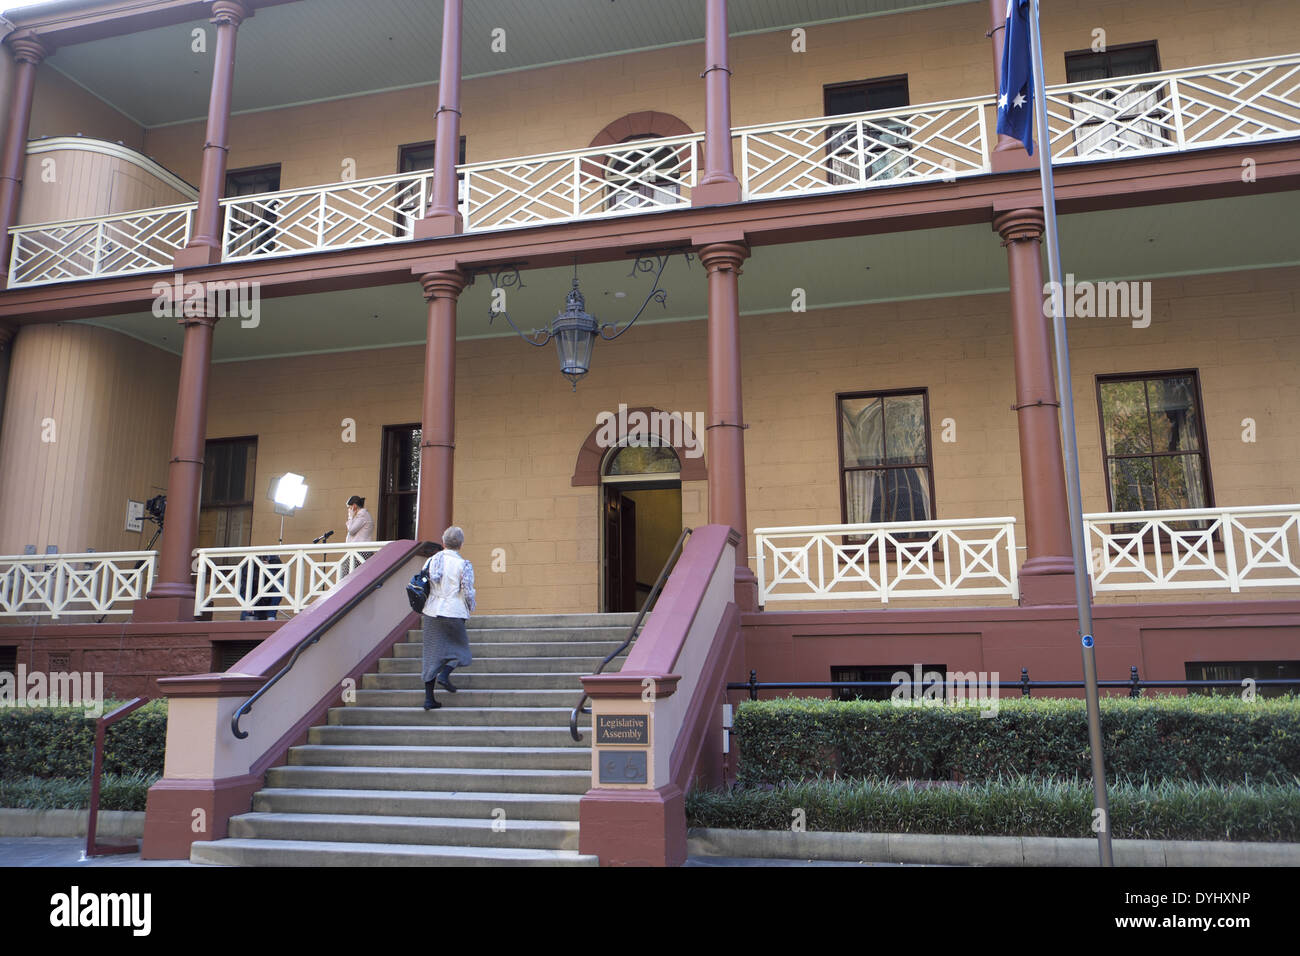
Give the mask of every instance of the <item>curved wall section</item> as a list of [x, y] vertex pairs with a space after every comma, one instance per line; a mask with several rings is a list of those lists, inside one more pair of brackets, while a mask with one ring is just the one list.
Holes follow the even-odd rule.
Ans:
[[56, 137], [28, 143], [18, 225], [88, 218], [191, 202], [197, 198], [197, 190], [154, 161], [135, 151], [119, 144], [81, 137]]
[[23, 326], [14, 338], [0, 443], [0, 554], [23, 554], [25, 545], [35, 545], [38, 555], [55, 545], [60, 553], [137, 550], [147, 545], [155, 527], [146, 521], [142, 532], [125, 532], [127, 499], [147, 500], [165, 487], [179, 372], [179, 358], [115, 332], [87, 325], [69, 323]]

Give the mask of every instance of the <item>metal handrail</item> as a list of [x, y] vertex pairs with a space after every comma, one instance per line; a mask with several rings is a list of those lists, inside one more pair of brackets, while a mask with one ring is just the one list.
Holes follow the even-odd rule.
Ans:
[[[594, 670], [593, 675], [599, 675], [608, 664], [628, 647], [635, 637], [646, 614], [657, 599], [662, 588], [684, 545], [685, 540], [692, 532], [693, 528], [684, 528], [680, 535], [628, 634], [620, 646], [604, 658]], [[570, 715], [569, 728], [572, 739], [581, 743], [583, 739], [577, 728], [579, 714], [590, 714], [591, 710], [584, 706], [590, 698], [585, 691]]]
[[[757, 701], [759, 690], [865, 688], [892, 688], [900, 686], [897, 681], [830, 681], [758, 682], [756, 670], [750, 669], [750, 680], [743, 682], [729, 682], [726, 686], [727, 691], [747, 691], [751, 701]], [[1195, 680], [1156, 680], [1140, 679], [1137, 665], [1132, 665], [1128, 680], [1099, 680], [1096, 685], [1100, 688], [1128, 689], [1130, 698], [1139, 698], [1143, 688], [1179, 688], [1242, 687], [1243, 679]], [[1084, 689], [1084, 680], [1030, 680], [1027, 668], [1022, 667], [1020, 679], [1013, 681], [989, 681], [984, 686], [1002, 689], [1019, 689], [1023, 698], [1030, 698], [1033, 688], [1048, 689]], [[1300, 678], [1251, 678], [1254, 687], [1294, 687], [1300, 690]]]
[[132, 713], [150, 701], [150, 697], [138, 697], [108, 714], [100, 716], [96, 722], [95, 738], [92, 754], [91, 789], [87, 827], [85, 857], [123, 853], [135, 853], [136, 845], [99, 845], [96, 841], [101, 779], [103, 769], [106, 731], [109, 726]]
[[252, 705], [285, 676], [292, 668], [303, 651], [320, 640], [322, 634], [349, 613], [364, 599], [377, 590], [413, 555], [419, 553], [428, 557], [441, 548], [433, 543], [421, 541], [417, 543], [403, 554], [372, 583], [345, 603], [314, 628], [295, 648], [288, 662], [257, 691], [236, 710], [231, 719], [232, 734], [239, 740], [247, 739], [249, 732], [240, 730], [239, 723], [241, 717], [252, 710]]

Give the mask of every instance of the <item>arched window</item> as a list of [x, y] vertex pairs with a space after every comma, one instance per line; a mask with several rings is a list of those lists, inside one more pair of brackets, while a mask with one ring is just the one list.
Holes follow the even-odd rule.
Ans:
[[658, 436], [634, 436], [629, 438], [620, 446], [610, 449], [602, 469], [602, 477], [606, 479], [634, 476], [680, 474], [681, 468], [680, 460], [672, 447], [662, 443]]
[[680, 197], [684, 166], [689, 159], [689, 152], [679, 145], [654, 147], [653, 141], [662, 137], [639, 134], [627, 137], [620, 143], [646, 142], [643, 148], [621, 151], [610, 156], [608, 163], [610, 173], [607, 179], [609, 186], [607, 209], [611, 211], [647, 207], [661, 207], [675, 205]]
[[590, 143], [590, 147], [615, 147], [609, 154], [589, 159], [584, 166], [605, 182], [604, 210], [615, 211], [644, 208], [662, 208], [686, 205], [682, 186], [690, 186], [696, 147], [695, 143], [654, 144], [654, 140], [690, 135], [693, 131], [687, 124], [674, 115], [653, 111], [644, 111], [622, 117], [606, 126]]

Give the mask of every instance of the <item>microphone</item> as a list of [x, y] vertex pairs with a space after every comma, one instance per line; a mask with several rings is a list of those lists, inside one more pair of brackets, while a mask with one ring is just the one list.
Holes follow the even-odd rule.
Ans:
[[324, 543], [335, 533], [334, 530], [329, 530], [312, 541], [313, 544]]

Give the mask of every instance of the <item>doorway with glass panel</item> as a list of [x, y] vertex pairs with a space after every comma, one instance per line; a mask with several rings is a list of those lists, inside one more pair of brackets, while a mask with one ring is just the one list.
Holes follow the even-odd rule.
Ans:
[[602, 589], [602, 610], [608, 612], [633, 612], [641, 609], [680, 535], [682, 528], [681, 466], [675, 451], [652, 437], [631, 440], [607, 453], [601, 469]]

